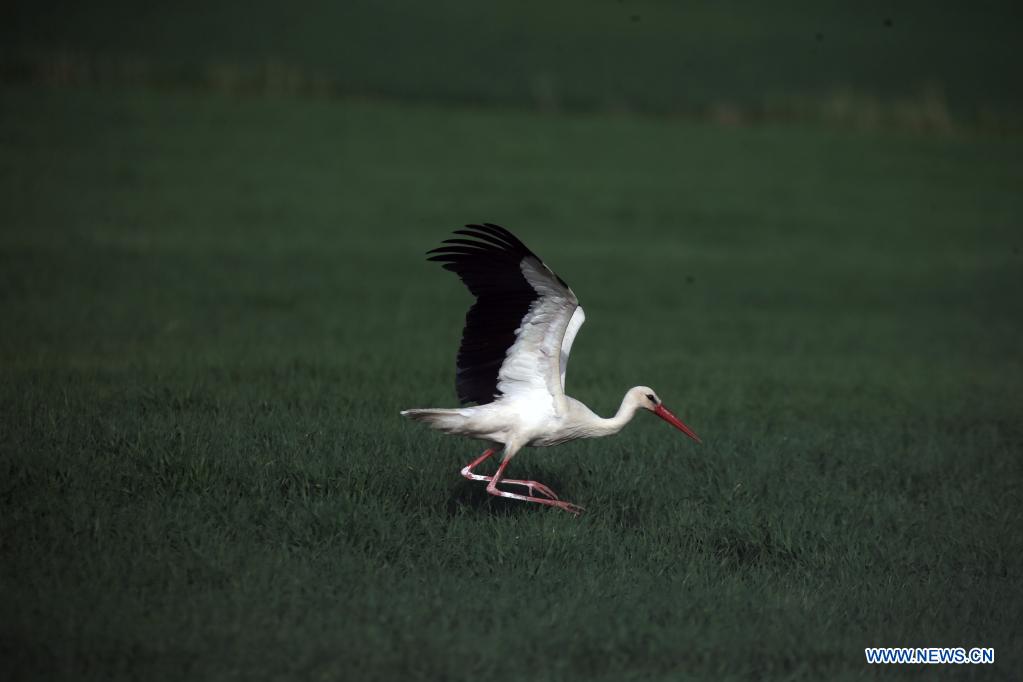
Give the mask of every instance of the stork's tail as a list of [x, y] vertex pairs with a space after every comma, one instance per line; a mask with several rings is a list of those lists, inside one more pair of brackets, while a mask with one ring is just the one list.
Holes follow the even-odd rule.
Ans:
[[459, 432], [465, 421], [465, 414], [461, 409], [424, 408], [422, 409], [409, 409], [401, 411], [401, 415], [415, 421], [422, 421], [432, 428], [450, 433]]

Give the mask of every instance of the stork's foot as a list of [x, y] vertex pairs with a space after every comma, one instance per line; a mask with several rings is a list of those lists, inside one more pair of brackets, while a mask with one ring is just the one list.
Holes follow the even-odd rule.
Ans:
[[[502, 478], [499, 483], [516, 485], [526, 487], [529, 491], [530, 497], [536, 497], [534, 491], [548, 499], [557, 501], [561, 499], [547, 486], [537, 481], [531, 480], [523, 480]], [[493, 477], [480, 476], [478, 480], [492, 481]]]
[[534, 491], [551, 500], [560, 501], [560, 499], [550, 488], [543, 484], [536, 481], [529, 480], [502, 479], [502, 483], [512, 484], [522, 486], [528, 488], [530, 497], [534, 497]]
[[[548, 499], [557, 501], [560, 500], [556, 493], [547, 486], [537, 481], [531, 480], [508, 479], [504, 478], [500, 479], [500, 484], [510, 484], [524, 487], [528, 489], [530, 497], [537, 497], [536, 493]], [[477, 480], [491, 482], [494, 477], [473, 474], [471, 476], [472, 480]]]
[[565, 501], [558, 501], [558, 503], [553, 505], [568, 512], [577, 517], [586, 509], [581, 506]]
[[[505, 490], [500, 490], [495, 486], [493, 480], [487, 487], [487, 492], [496, 497], [505, 497], [512, 500], [521, 500], [525, 502], [535, 502], [538, 504], [545, 504], [552, 507], [557, 507], [577, 516], [584, 510], [577, 504], [558, 499], [557, 497], [535, 497], [510, 493]], [[531, 484], [538, 486], [553, 496], [554, 492], [542, 484], [534, 481], [510, 481], [506, 479], [500, 479], [501, 483]], [[530, 494], [534, 490], [530, 488]], [[495, 474], [494, 479], [498, 478]]]

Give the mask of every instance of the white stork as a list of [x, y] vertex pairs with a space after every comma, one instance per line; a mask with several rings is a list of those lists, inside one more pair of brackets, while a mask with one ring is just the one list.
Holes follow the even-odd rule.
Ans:
[[[454, 231], [466, 237], [443, 240], [445, 245], [429, 252], [430, 258], [457, 274], [477, 300], [468, 312], [457, 359], [456, 390], [462, 408], [450, 409], [433, 408], [404, 410], [400, 414], [445, 432], [487, 441], [491, 447], [461, 470], [469, 480], [486, 481], [488, 494], [558, 507], [578, 515], [583, 508], [560, 499], [550, 488], [536, 481], [503, 478], [507, 465], [523, 446], [545, 447], [580, 438], [600, 437], [618, 433], [640, 409], [649, 410], [699, 443], [697, 435], [665, 407], [653, 389], [641, 385], [628, 390], [614, 418], [601, 418], [579, 401], [565, 394], [565, 375], [571, 347], [586, 316], [571, 288], [507, 229], [488, 223]], [[475, 468], [494, 454], [498, 445], [504, 446], [501, 461], [493, 477], [474, 473]], [[499, 489], [499, 483], [527, 488], [528, 496]]]

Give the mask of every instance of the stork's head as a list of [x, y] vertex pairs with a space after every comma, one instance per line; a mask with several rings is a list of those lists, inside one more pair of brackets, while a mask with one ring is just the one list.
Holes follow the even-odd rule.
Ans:
[[645, 386], [638, 386], [631, 389], [629, 393], [634, 402], [641, 408], [648, 410], [687, 435], [698, 443], [702, 442], [698, 436], [683, 422], [664, 406], [654, 390]]

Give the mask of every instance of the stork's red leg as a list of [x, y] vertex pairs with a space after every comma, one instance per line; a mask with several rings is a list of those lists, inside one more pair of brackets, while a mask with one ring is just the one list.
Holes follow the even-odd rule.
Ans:
[[547, 499], [522, 495], [500, 490], [497, 487], [498, 482], [507, 482], [511, 484], [512, 480], [502, 479], [504, 471], [510, 462], [510, 458], [502, 461], [495, 475], [491, 478], [487, 488], [487, 492], [492, 495], [547, 505], [557, 507], [576, 515], [582, 512], [583, 508], [577, 505], [557, 499]]
[[[532, 497], [534, 490], [547, 498], [558, 501], [558, 497], [550, 488], [543, 484], [532, 480], [502, 479], [503, 483], [527, 487]], [[475, 474], [473, 469], [494, 454], [494, 449], [487, 449], [480, 457], [468, 464], [461, 471], [461, 473], [466, 479], [491, 482], [494, 477]]]

